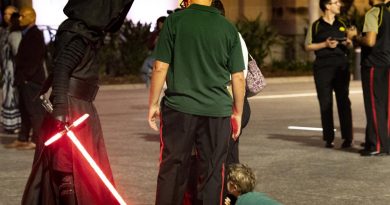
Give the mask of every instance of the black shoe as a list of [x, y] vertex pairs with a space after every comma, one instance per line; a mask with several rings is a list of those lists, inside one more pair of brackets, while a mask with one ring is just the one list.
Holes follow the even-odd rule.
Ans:
[[341, 146], [342, 149], [348, 148], [352, 147], [352, 141], [350, 140], [344, 140], [344, 141]]
[[333, 142], [326, 142], [325, 147], [326, 148], [333, 148], [334, 146]]
[[371, 151], [367, 150], [362, 150], [360, 151], [359, 151], [361, 156], [365, 157], [376, 156], [386, 156], [390, 154], [386, 152]]
[[381, 152], [376, 155], [377, 156], [388, 156], [390, 154], [386, 152]]
[[381, 152], [376, 151], [364, 150], [365, 149], [359, 151], [359, 152], [361, 156], [367, 157], [371, 156], [375, 156]]

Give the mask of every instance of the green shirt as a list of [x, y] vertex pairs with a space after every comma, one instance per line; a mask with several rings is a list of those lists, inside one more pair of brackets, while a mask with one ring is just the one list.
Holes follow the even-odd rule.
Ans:
[[365, 15], [365, 19], [363, 29], [363, 33], [369, 32], [373, 32], [378, 33], [378, 27], [379, 29], [378, 21], [378, 17], [380, 10], [380, 8], [376, 7], [372, 7]]
[[387, 68], [390, 64], [390, 9], [388, 5], [382, 4], [377, 4], [368, 11], [365, 16], [365, 20], [363, 29], [363, 33], [372, 32], [377, 33], [376, 40], [376, 44], [372, 47], [368, 47], [362, 46], [362, 50], [361, 65], [368, 67], [385, 67]]
[[169, 64], [166, 82], [167, 82], [167, 89], [165, 92], [165, 105], [175, 110], [186, 113], [195, 115], [217, 117], [224, 117], [232, 115], [232, 98], [227, 89], [230, 79], [231, 74], [244, 70], [244, 64], [238, 32], [235, 27], [222, 16], [217, 9], [207, 6], [192, 4], [189, 8], [172, 14], [167, 18], [161, 31], [154, 55], [158, 60]]
[[245, 194], [239, 196], [236, 202], [236, 205], [280, 205], [282, 204], [268, 197], [266, 194], [258, 192], [249, 192]]

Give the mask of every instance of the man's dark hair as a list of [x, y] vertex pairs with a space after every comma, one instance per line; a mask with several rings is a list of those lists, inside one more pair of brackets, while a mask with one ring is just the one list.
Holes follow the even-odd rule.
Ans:
[[225, 16], [225, 11], [223, 3], [219, 0], [213, 0], [212, 4], [211, 6], [216, 8], [220, 11], [223, 16]]
[[330, 3], [332, 1], [330, 0], [320, 0], [319, 3], [320, 8], [324, 13], [326, 9], [326, 5]]

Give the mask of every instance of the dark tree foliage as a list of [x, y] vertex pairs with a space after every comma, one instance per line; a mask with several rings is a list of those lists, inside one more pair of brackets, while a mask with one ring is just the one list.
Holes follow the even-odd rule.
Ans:
[[150, 34], [151, 24], [134, 23], [130, 20], [124, 23], [119, 32], [112, 34], [107, 35], [105, 40], [105, 44], [100, 52], [97, 60], [97, 64], [104, 73], [111, 76], [121, 76], [126, 75], [133, 74], [137, 75], [142, 64], [144, 60], [148, 55], [148, 49], [146, 43]]
[[243, 18], [236, 23], [237, 29], [241, 34], [247, 45], [249, 52], [257, 62], [260, 66], [264, 63], [264, 59], [270, 54], [271, 50], [270, 50], [273, 45], [278, 44], [282, 42], [281, 38], [275, 29], [270, 25], [260, 20], [260, 15], [256, 19], [252, 20], [246, 19], [248, 18]]

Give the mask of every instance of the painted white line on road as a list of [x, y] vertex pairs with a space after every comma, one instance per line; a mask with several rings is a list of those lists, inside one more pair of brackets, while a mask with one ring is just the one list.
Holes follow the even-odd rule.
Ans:
[[[304, 97], [317, 96], [317, 93], [299, 93], [295, 94], [288, 94], [272, 95], [256, 96], [248, 98], [249, 99], [253, 100], [254, 99], [272, 99], [285, 98], [289, 98]], [[354, 91], [350, 91], [350, 94], [360, 94], [363, 92], [360, 90], [356, 90]]]
[[[294, 126], [288, 126], [288, 129], [297, 130], [312, 131], [321, 131], [324, 129], [322, 128], [310, 127]], [[333, 130], [336, 131], [336, 129]]]

